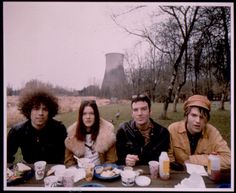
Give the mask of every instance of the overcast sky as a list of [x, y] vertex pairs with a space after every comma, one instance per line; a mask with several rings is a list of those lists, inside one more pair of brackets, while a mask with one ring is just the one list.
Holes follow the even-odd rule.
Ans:
[[[71, 89], [81, 89], [95, 82], [101, 86], [105, 70], [105, 53], [116, 52], [123, 53], [127, 50], [132, 50], [134, 44], [141, 39], [136, 36], [130, 35], [120, 28], [112, 21], [110, 17], [112, 13], [124, 13], [118, 17], [120, 22], [131, 29], [143, 29], [144, 26], [148, 26], [150, 20], [149, 16], [152, 12], [161, 3], [125, 2], [120, 3], [114, 2], [16, 2], [3, 2], [3, 11], [4, 75], [4, 80], [5, 86], [10, 86], [16, 89], [22, 88], [28, 80], [37, 79], [44, 82], [48, 82], [56, 86], [60, 86]], [[148, 5], [134, 11], [123, 14], [134, 5]], [[184, 3], [178, 3], [168, 2], [172, 5], [181, 5]]]
[[[114, 52], [124, 53], [124, 51], [131, 48], [134, 43], [138, 41], [138, 37], [129, 35], [115, 25], [110, 16], [111, 12], [118, 11], [130, 4], [124, 3], [116, 3], [112, 2], [108, 3], [91, 2], [87, 3], [75, 2], [4, 2], [3, 7], [3, 19], [4, 23], [3, 27], [4, 33], [4, 73], [5, 85], [10, 86], [16, 89], [23, 87], [25, 83], [32, 79], [36, 79], [56, 85], [62, 86], [67, 88], [80, 89], [94, 82], [101, 84], [102, 82], [105, 70], [105, 53]], [[146, 18], [142, 14], [138, 14], [134, 18], [140, 22]], [[144, 15], [145, 8], [141, 11]]]

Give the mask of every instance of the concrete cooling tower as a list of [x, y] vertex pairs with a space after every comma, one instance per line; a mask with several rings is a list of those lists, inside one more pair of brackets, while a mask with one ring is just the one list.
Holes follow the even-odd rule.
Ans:
[[108, 53], [104, 56], [106, 56], [106, 67], [103, 81], [101, 90], [102, 90], [103, 95], [107, 97], [112, 97], [119, 98], [123, 96], [124, 89], [127, 81], [126, 78], [124, 71], [123, 63], [124, 55], [119, 53]]

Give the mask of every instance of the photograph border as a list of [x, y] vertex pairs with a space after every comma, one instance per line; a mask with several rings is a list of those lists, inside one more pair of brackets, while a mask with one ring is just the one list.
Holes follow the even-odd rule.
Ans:
[[[2, 138], [3, 144], [2, 143], [3, 151], [3, 164], [0, 169], [2, 169], [3, 173], [3, 191], [42, 191], [51, 190], [53, 189], [48, 189], [44, 187], [8, 187], [6, 184], [6, 166], [7, 168], [6, 161], [7, 163], [6, 157], [6, 153], [7, 131], [6, 133], [7, 127], [7, 103], [6, 80], [7, 78], [4, 72], [5, 68], [4, 67], [4, 60], [3, 62], [2, 71], [1, 71], [3, 79], [1, 85], [3, 89], [2, 96], [3, 99], [2, 104], [3, 110], [1, 113], [1, 119], [3, 134], [3, 140]], [[230, 191], [234, 190], [234, 161], [235, 163], [234, 156], [234, 141], [235, 143], [234, 134], [234, 129], [235, 125], [234, 120], [234, 67], [234, 12], [234, 3], [230, 2], [226, 2], [221, 4], [223, 5], [226, 4], [231, 7], [231, 30], [232, 28], [231, 35], [231, 80], [230, 84], [231, 90], [230, 100], [231, 104], [231, 157], [231, 188], [225, 191]], [[148, 188], [134, 187], [130, 188], [124, 187], [103, 187], [99, 188], [99, 190], [96, 188], [72, 187], [74, 188], [56, 188], [52, 191], [73, 191], [77, 192], [84, 191], [118, 191], [116, 192], [123, 191], [149, 192], [156, 191], [183, 191], [183, 189], [165, 188]], [[216, 189], [208, 188], [208, 189], [201, 190], [207, 192], [218, 191]], [[3, 59], [4, 57], [4, 44], [3, 46]], [[212, 2], [208, 5], [212, 4], [215, 5], [215, 2]], [[193, 5], [199, 4], [196, 1]], [[8, 43], [4, 41], [4, 37], [3, 36], [3, 43]], [[218, 189], [220, 191], [224, 191], [224, 189]], [[191, 2], [183, 2], [186, 3], [193, 3]], [[167, 4], [172, 2], [166, 2]], [[174, 3], [180, 3], [179, 1]], [[4, 34], [4, 28], [3, 31]], [[4, 22], [4, 17], [3, 20]]]

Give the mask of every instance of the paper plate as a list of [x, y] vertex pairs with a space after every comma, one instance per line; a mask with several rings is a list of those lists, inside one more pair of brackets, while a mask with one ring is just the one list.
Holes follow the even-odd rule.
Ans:
[[56, 171], [65, 170], [66, 168], [66, 166], [61, 164], [62, 165], [55, 165], [53, 166], [48, 170], [46, 175], [48, 176], [54, 173], [55, 175]]
[[62, 169], [65, 169], [67, 167], [65, 165], [59, 164], [60, 165], [55, 165], [50, 168], [54, 171]]
[[139, 186], [149, 186], [151, 182], [151, 179], [149, 177], [141, 175], [142, 176], [137, 176], [135, 179], [135, 183]]

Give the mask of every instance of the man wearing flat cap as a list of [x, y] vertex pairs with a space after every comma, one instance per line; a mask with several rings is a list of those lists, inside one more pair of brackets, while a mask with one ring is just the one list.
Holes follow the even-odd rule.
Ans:
[[200, 95], [193, 95], [187, 99], [184, 104], [184, 120], [173, 123], [169, 125], [168, 129], [170, 133], [170, 147], [168, 153], [170, 160], [172, 169], [177, 169], [182, 168], [176, 166], [183, 166], [184, 163], [187, 162], [200, 165], [207, 166], [208, 158], [209, 154], [215, 152], [220, 156], [221, 169], [227, 169], [231, 167], [230, 158], [231, 160], [231, 153], [226, 141], [223, 138], [217, 128], [212, 125], [208, 123], [210, 116], [211, 104], [207, 97]]

